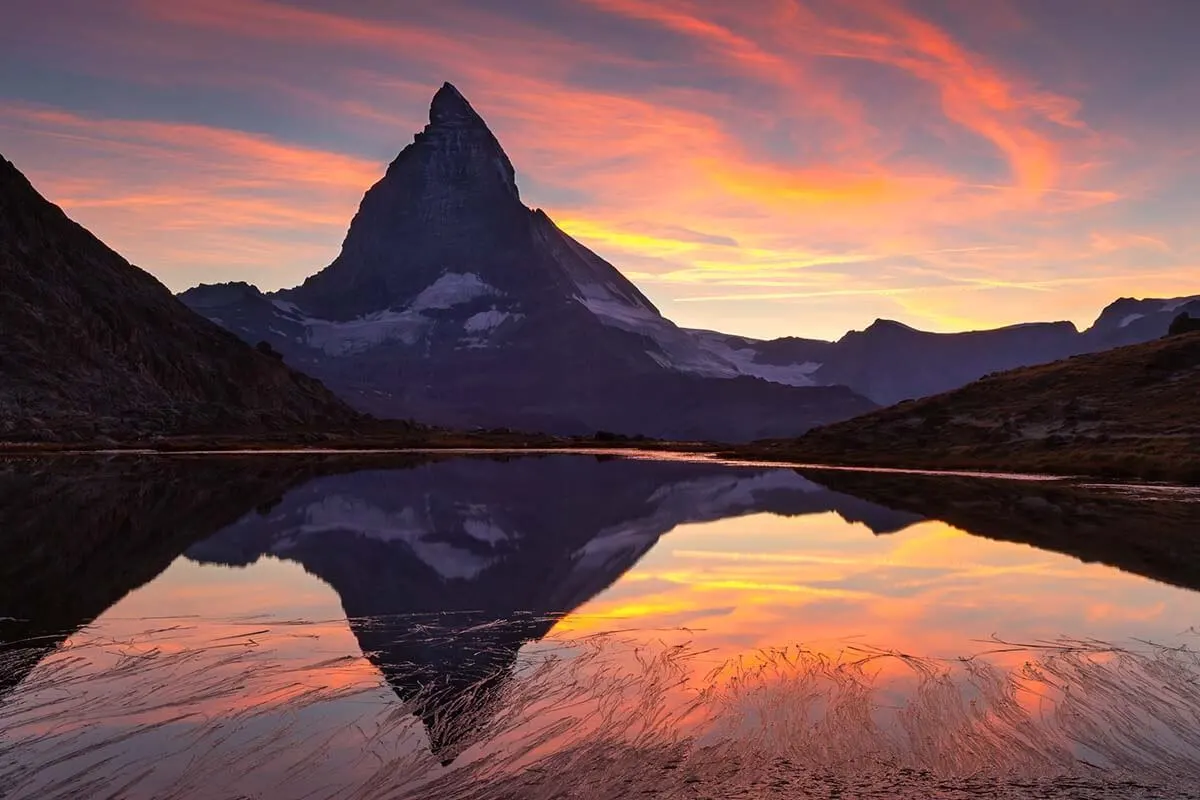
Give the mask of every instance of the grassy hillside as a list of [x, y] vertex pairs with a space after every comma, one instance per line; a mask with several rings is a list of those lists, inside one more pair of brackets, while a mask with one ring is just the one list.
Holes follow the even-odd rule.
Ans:
[[815, 430], [798, 439], [760, 442], [748, 450], [753, 456], [838, 464], [938, 468], [1038, 471], [1055, 473], [1200, 482], [1200, 333], [1191, 333], [1118, 349], [990, 375], [957, 390], [916, 401], [910, 401]]

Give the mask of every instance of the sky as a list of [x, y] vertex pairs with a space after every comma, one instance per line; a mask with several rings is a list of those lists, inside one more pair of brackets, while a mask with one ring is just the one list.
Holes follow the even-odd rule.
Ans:
[[301, 0], [0, 0], [0, 151], [81, 224], [177, 292], [201, 282], [246, 280], [267, 291], [294, 285], [333, 260], [362, 194], [427, 121], [429, 99], [444, 80], [453, 82], [488, 122], [514, 163], [523, 199], [630, 276], [668, 317], [684, 325], [763, 337], [788, 335], [833, 338], [883, 317], [941, 332], [1065, 318], [1083, 327], [1117, 297], [1172, 297], [1200, 291], [1200, 59], [1194, 51], [1200, 4], [1194, 0], [441, 0], [435, 2]]

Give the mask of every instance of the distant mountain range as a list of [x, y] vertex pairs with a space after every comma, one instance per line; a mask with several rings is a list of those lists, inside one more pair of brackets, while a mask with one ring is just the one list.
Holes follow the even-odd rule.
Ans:
[[252, 432], [310, 425], [334, 429], [355, 423], [360, 416], [311, 378], [290, 369], [273, 356], [258, 352], [225, 330], [189, 310], [152, 276], [134, 267], [40, 196], [14, 165], [0, 157], [0, 421], [0, 439], [33, 440], [189, 432]]
[[1084, 333], [1067, 322], [1030, 324], [969, 333], [935, 335], [883, 319], [836, 342], [789, 338], [766, 341], [675, 326], [618, 270], [556, 227], [545, 213], [522, 205], [511, 162], [480, 116], [454, 87], [446, 83], [432, 99], [429, 124], [367, 192], [335, 261], [294, 289], [265, 293], [246, 283], [201, 285], [179, 295], [186, 304], [253, 344], [265, 340], [291, 365], [319, 378], [354, 406], [380, 416], [409, 418], [456, 427], [510, 427], [559, 433], [589, 433], [599, 429], [667, 438], [737, 440], [797, 434], [813, 426], [854, 416], [874, 407], [955, 388], [989, 373], [1163, 336], [1174, 314], [1187, 309], [1200, 317], [1200, 297], [1169, 300], [1118, 300]]
[[155, 279], [127, 262], [39, 195], [14, 165], [0, 158], [0, 439], [89, 439], [183, 433], [251, 433], [298, 428], [345, 429], [363, 421], [359, 412], [461, 428], [507, 428], [563, 434], [615, 433], [672, 439], [740, 441], [796, 436], [814, 427], [854, 417], [883, 405], [953, 389], [990, 373], [1159, 338], [1181, 311], [1200, 318], [1200, 297], [1114, 302], [1082, 333], [1069, 323], [1037, 323], [969, 333], [933, 334], [882, 319], [835, 342], [788, 337], [769, 341], [677, 327], [614, 267], [559, 230], [546, 214], [522, 205], [511, 163], [487, 126], [455, 88], [446, 83], [432, 100], [429, 123], [366, 194], [336, 260], [296, 288], [267, 294], [245, 283], [198, 286], [175, 298]]
[[1103, 310], [1093, 325], [1081, 332], [1070, 322], [1026, 323], [996, 329], [957, 333], [934, 333], [917, 330], [895, 321], [879, 319], [863, 331], [851, 331], [836, 342], [795, 338], [761, 341], [706, 331], [695, 332], [700, 336], [725, 343], [731, 350], [744, 348], [752, 363], [772, 366], [784, 371], [803, 365], [821, 365], [806, 374], [816, 383], [845, 385], [883, 405], [932, 395], [962, 386], [989, 373], [1055, 361], [1066, 357], [1155, 340], [1165, 335], [1173, 319], [1182, 312], [1200, 318], [1200, 296], [1168, 299], [1118, 299]]

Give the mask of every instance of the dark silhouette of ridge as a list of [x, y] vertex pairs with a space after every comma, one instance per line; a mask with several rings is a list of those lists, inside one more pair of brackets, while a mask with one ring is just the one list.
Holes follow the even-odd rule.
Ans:
[[316, 425], [345, 429], [361, 419], [319, 383], [256, 351], [222, 328], [190, 310], [153, 277], [130, 264], [40, 195], [13, 164], [0, 157], [0, 342], [0, 440], [90, 439], [102, 435], [190, 433], [251, 433]]

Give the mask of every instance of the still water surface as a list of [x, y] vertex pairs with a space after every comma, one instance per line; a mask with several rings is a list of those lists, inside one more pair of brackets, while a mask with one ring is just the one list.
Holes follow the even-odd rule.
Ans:
[[971, 791], [1016, 796], [1183, 796], [1200, 772], [1200, 668], [1193, 653], [1200, 613], [1200, 503], [1190, 494], [1026, 482], [820, 471], [588, 455], [546, 455], [525, 458], [369, 459], [282, 457], [12, 462], [0, 473], [0, 617], [0, 795], [15, 797], [492, 797], [619, 796], [651, 790], [664, 796], [753, 796], [789, 790], [948, 797]]

